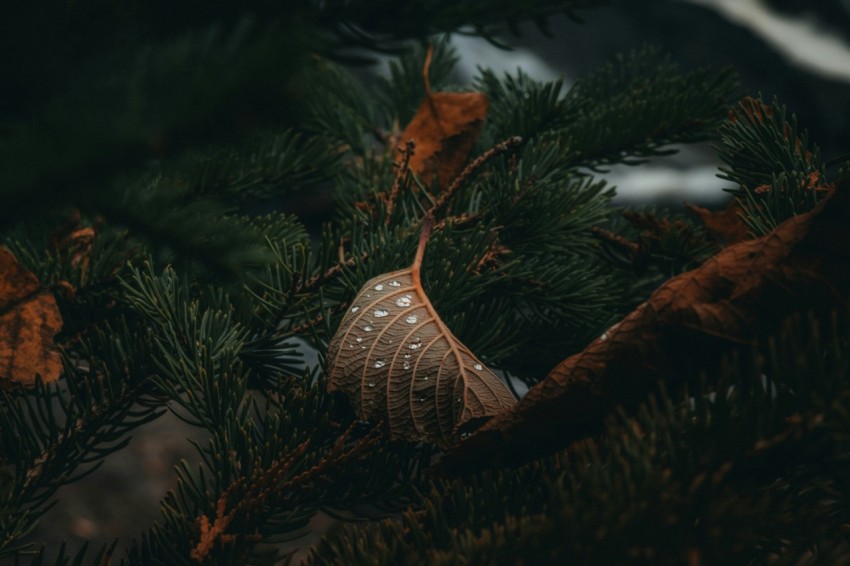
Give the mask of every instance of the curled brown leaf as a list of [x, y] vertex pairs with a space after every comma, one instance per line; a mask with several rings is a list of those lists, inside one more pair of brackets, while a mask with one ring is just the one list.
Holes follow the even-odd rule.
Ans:
[[789, 219], [766, 236], [729, 246], [696, 269], [672, 278], [656, 290], [649, 299], [587, 346], [558, 365], [513, 408], [493, 418], [449, 455], [444, 465], [448, 470], [477, 465], [493, 456], [519, 461], [558, 449], [601, 429], [605, 416], [618, 405], [633, 409], [662, 380], [682, 379], [701, 370], [716, 368], [725, 355], [733, 351], [748, 351], [757, 339], [775, 332], [783, 320], [794, 313], [808, 311], [822, 316], [837, 312], [845, 322], [850, 314], [850, 250], [845, 243], [850, 239], [850, 181], [846, 181], [812, 211]]

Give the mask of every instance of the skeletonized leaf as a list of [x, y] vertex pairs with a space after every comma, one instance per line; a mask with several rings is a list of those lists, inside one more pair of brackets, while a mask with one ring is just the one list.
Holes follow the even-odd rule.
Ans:
[[52, 338], [61, 330], [62, 320], [55, 299], [50, 292], [42, 288], [37, 278], [30, 272], [21, 267], [14, 255], [4, 248], [0, 248], [0, 385], [10, 381], [32, 386], [38, 373], [45, 382], [55, 381], [61, 375], [62, 369], [61, 357]]
[[348, 395], [359, 417], [364, 420], [386, 418], [389, 424], [391, 437], [416, 441], [420, 440], [444, 446], [450, 444], [459, 427], [473, 419], [494, 415], [514, 405], [516, 400], [500, 379], [479, 360], [453, 335], [440, 318], [421, 286], [420, 267], [428, 230], [423, 231], [415, 263], [409, 268], [381, 275], [368, 281], [356, 296], [329, 346], [329, 391], [340, 390]]

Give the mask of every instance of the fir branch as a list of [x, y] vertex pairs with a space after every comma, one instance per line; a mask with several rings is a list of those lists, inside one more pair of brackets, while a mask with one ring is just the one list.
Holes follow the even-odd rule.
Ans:
[[745, 213], [743, 218], [752, 233], [757, 236], [766, 234], [788, 218], [811, 210], [835, 186], [826, 177], [826, 165], [817, 146], [810, 143], [806, 131], [800, 132], [794, 115], [787, 117], [787, 110], [776, 101], [769, 105], [756, 98], [745, 98], [729, 111], [728, 118], [721, 129], [720, 157], [728, 166], [722, 170], [722, 178], [735, 182], [739, 187], [730, 190], [737, 198]]
[[191, 196], [209, 195], [237, 206], [248, 203], [255, 207], [257, 201], [296, 193], [316, 186], [331, 179], [340, 172], [339, 155], [331, 151], [323, 141], [289, 129], [280, 134], [255, 135], [255, 139], [243, 142], [240, 146], [217, 150], [195, 150], [183, 156], [175, 163], [164, 167], [163, 177], [174, 180], [170, 184], [188, 186]]
[[[0, 556], [8, 556], [20, 551], [19, 539], [33, 528], [41, 515], [46, 512], [57, 489], [94, 471], [105, 458], [126, 446], [129, 432], [161, 415], [158, 405], [145, 400], [152, 392], [151, 384], [146, 381], [148, 366], [144, 359], [144, 348], [134, 348], [131, 331], [127, 326], [107, 327], [98, 329], [82, 340], [81, 352], [97, 353], [89, 358], [89, 372], [66, 363], [65, 386], [37, 383], [32, 391], [0, 392], [0, 442], [4, 460], [13, 465], [13, 473], [4, 483], [2, 506], [5, 510], [2, 518], [5, 534], [0, 541]], [[106, 343], [113, 347], [118, 344], [123, 356], [115, 356]], [[124, 366], [136, 356], [141, 358], [135, 366]]]
[[439, 195], [439, 197], [426, 214], [426, 217], [434, 219], [448, 204], [460, 188], [464, 186], [473, 176], [480, 172], [484, 165], [489, 161], [500, 155], [510, 151], [518, 147], [522, 142], [522, 137], [514, 136], [497, 144], [475, 159], [464, 168], [452, 182], [446, 190]]
[[576, 165], [596, 169], [619, 163], [635, 165], [644, 162], [648, 157], [672, 153], [666, 147], [678, 143], [690, 143], [711, 138], [720, 121], [736, 80], [731, 70], [714, 71], [702, 70], [682, 74], [668, 57], [663, 57], [655, 49], [645, 48], [616, 59], [601, 70], [579, 80], [571, 89], [568, 106], [579, 110], [577, 117], [559, 131], [559, 136], [575, 155], [573, 159]]

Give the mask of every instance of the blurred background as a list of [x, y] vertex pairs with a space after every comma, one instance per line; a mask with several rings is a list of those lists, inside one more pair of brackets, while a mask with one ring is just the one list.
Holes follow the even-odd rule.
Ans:
[[[829, 160], [850, 151], [850, 0], [821, 0], [813, 2], [786, 0], [658, 0], [645, 2], [618, 3], [581, 13], [582, 23], [561, 17], [550, 20], [547, 34], [531, 24], [519, 25], [516, 36], [507, 35], [502, 40], [515, 48], [507, 52], [479, 38], [457, 35], [452, 40], [461, 56], [458, 83], [467, 84], [480, 66], [511, 73], [520, 68], [537, 80], [564, 79], [567, 84], [618, 54], [649, 43], [672, 55], [684, 70], [707, 66], [731, 66], [737, 71], [741, 83], [740, 94], [761, 94], [767, 101], [776, 96], [798, 119]], [[159, 518], [158, 500], [176, 484], [173, 466], [182, 459], [197, 462], [193, 447], [185, 440], [196, 432], [171, 415], [167, 415], [136, 431], [130, 445], [86, 479], [58, 491], [59, 503], [49, 512], [31, 541], [44, 541], [54, 549], [65, 539], [75, 549], [87, 538], [98, 544], [120, 537], [125, 544]], [[729, 184], [716, 177], [718, 163], [709, 144], [702, 144], [639, 167], [616, 167], [605, 175], [618, 188], [620, 204], [655, 202], [677, 205], [685, 201], [706, 205], [719, 205], [729, 196], [721, 190]], [[311, 534], [293, 543], [306, 548], [323, 530], [319, 518]], [[384, 72], [386, 60], [361, 70], [366, 74]]]
[[[530, 23], [519, 27], [521, 37], [504, 39], [516, 48], [508, 53], [478, 38], [455, 36], [452, 41], [462, 56], [460, 67], [463, 81], [473, 77], [479, 65], [512, 73], [519, 67], [540, 80], [564, 79], [568, 85], [576, 78], [593, 70], [619, 54], [646, 43], [658, 46], [685, 70], [709, 66], [734, 68], [740, 77], [740, 94], [762, 95], [767, 102], [775, 97], [798, 117], [799, 123], [821, 148], [827, 160], [850, 151], [850, 0], [827, 0], [808, 2], [789, 0], [671, 0], [660, 2], [621, 3], [581, 13], [581, 25], [563, 17], [550, 21], [551, 39]], [[721, 189], [729, 185], [716, 177], [718, 163], [709, 144], [681, 148], [681, 154], [638, 167], [617, 167], [605, 176], [618, 187], [618, 201], [622, 204], [635, 204], [649, 201], [675, 205], [684, 201], [714, 206], [728, 197]]]

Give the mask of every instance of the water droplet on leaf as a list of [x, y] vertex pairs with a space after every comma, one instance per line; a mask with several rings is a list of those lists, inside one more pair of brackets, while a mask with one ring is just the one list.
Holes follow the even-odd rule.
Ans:
[[380, 318], [388, 316], [389, 312], [387, 310], [381, 309], [376, 309], [373, 314], [376, 318]]
[[405, 323], [406, 322], [410, 324], [415, 324], [418, 320], [418, 316], [414, 314], [410, 314], [412, 315], [408, 315], [405, 319]]

